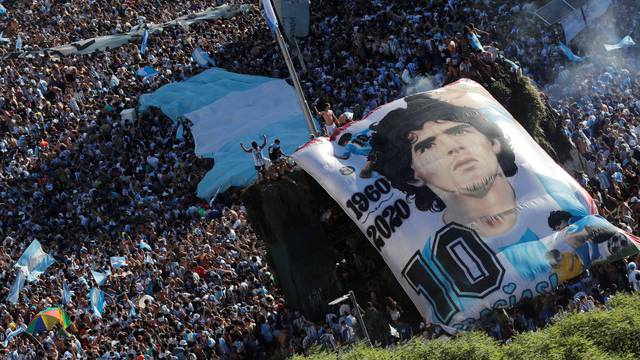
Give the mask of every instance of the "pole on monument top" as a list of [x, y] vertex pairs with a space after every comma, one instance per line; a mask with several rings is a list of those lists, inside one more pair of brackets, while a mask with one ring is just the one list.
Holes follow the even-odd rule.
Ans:
[[286, 44], [280, 31], [277, 17], [270, 0], [261, 0], [268, 24], [275, 36], [280, 48], [292, 80], [303, 114], [305, 118], [310, 135], [317, 136], [319, 133], [315, 126], [315, 122], [303, 93], [301, 85]]

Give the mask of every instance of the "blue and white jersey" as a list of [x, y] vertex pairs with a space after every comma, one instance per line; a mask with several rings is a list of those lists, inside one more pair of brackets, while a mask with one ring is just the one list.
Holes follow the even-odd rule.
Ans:
[[344, 146], [347, 151], [344, 155], [351, 154], [367, 157], [371, 150], [371, 146], [369, 142], [371, 138], [371, 134], [373, 130], [367, 128], [359, 132], [352, 134], [351, 140]]
[[[493, 258], [497, 268], [503, 268], [502, 282], [491, 292], [480, 296], [495, 308], [513, 306], [523, 298], [536, 296], [549, 291], [559, 285], [558, 277], [547, 258], [547, 252], [558, 248], [561, 252], [575, 251], [548, 225], [549, 208], [568, 212], [574, 221], [590, 215], [590, 200], [582, 193], [560, 180], [537, 174], [525, 164], [520, 164], [517, 174], [507, 179], [515, 191], [517, 219], [511, 230], [499, 236], [479, 238], [487, 247], [487, 255], [483, 255], [474, 249], [473, 239], [462, 236], [458, 243], [452, 242], [448, 250], [454, 253], [453, 260], [466, 270], [461, 275], [467, 276], [469, 283], [478, 282], [492, 271], [484, 265], [493, 263], [477, 257], [488, 256]], [[450, 283], [452, 278], [461, 274], [450, 274], [448, 269], [454, 267], [439, 260], [433, 255], [437, 249], [436, 238], [443, 236], [442, 230], [452, 226], [441, 222], [439, 226], [433, 228], [440, 229], [429, 236], [422, 251], [422, 256], [437, 278], [444, 284]], [[450, 285], [446, 290], [448, 297], [459, 311], [448, 322], [459, 328], [468, 327], [461, 315], [474, 310], [479, 316], [484, 311], [492, 310], [480, 305], [475, 296], [459, 296], [460, 291]], [[522, 211], [527, 212], [527, 217], [521, 216]], [[588, 247], [587, 253], [596, 251]], [[588, 257], [601, 257], [598, 253]]]

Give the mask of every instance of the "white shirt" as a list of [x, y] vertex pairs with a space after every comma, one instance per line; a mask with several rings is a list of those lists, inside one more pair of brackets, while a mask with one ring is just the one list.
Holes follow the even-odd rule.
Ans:
[[629, 270], [628, 275], [627, 273], [628, 280], [634, 292], [635, 291], [640, 291], [640, 280], [638, 280], [640, 277], [640, 271], [635, 269], [633, 270]]
[[260, 148], [257, 149], [251, 148], [251, 153], [253, 157], [255, 167], [256, 166], [265, 166], [266, 164], [264, 157], [262, 153], [262, 149]]

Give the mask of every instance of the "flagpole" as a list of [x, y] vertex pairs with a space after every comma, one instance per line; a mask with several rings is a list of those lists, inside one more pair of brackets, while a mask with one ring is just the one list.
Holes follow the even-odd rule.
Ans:
[[[273, 31], [282, 53], [295, 89], [297, 96], [305, 118], [310, 135], [314, 136], [318, 135], [314, 120], [312, 116], [303, 92], [294, 66], [286, 44], [278, 26], [277, 19], [273, 19], [275, 24], [270, 24], [270, 26]], [[270, 0], [262, 0], [264, 6], [270, 6], [271, 15], [265, 8], [268, 20], [272, 16], [276, 16]]]

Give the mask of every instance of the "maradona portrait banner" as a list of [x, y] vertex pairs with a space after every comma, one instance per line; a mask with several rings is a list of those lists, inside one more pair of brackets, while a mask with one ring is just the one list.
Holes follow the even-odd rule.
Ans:
[[462, 329], [471, 327], [482, 315], [495, 309], [513, 306], [521, 300], [549, 292], [560, 284], [579, 275], [596, 262], [617, 259], [637, 252], [638, 239], [622, 231], [599, 216], [593, 200], [579, 184], [548, 156], [509, 113], [481, 85], [469, 80], [463, 80], [430, 92], [415, 94], [379, 107], [365, 118], [337, 130], [332, 137], [312, 140], [293, 154], [297, 163], [316, 179], [342, 207], [380, 253], [404, 289], [426, 320]]

